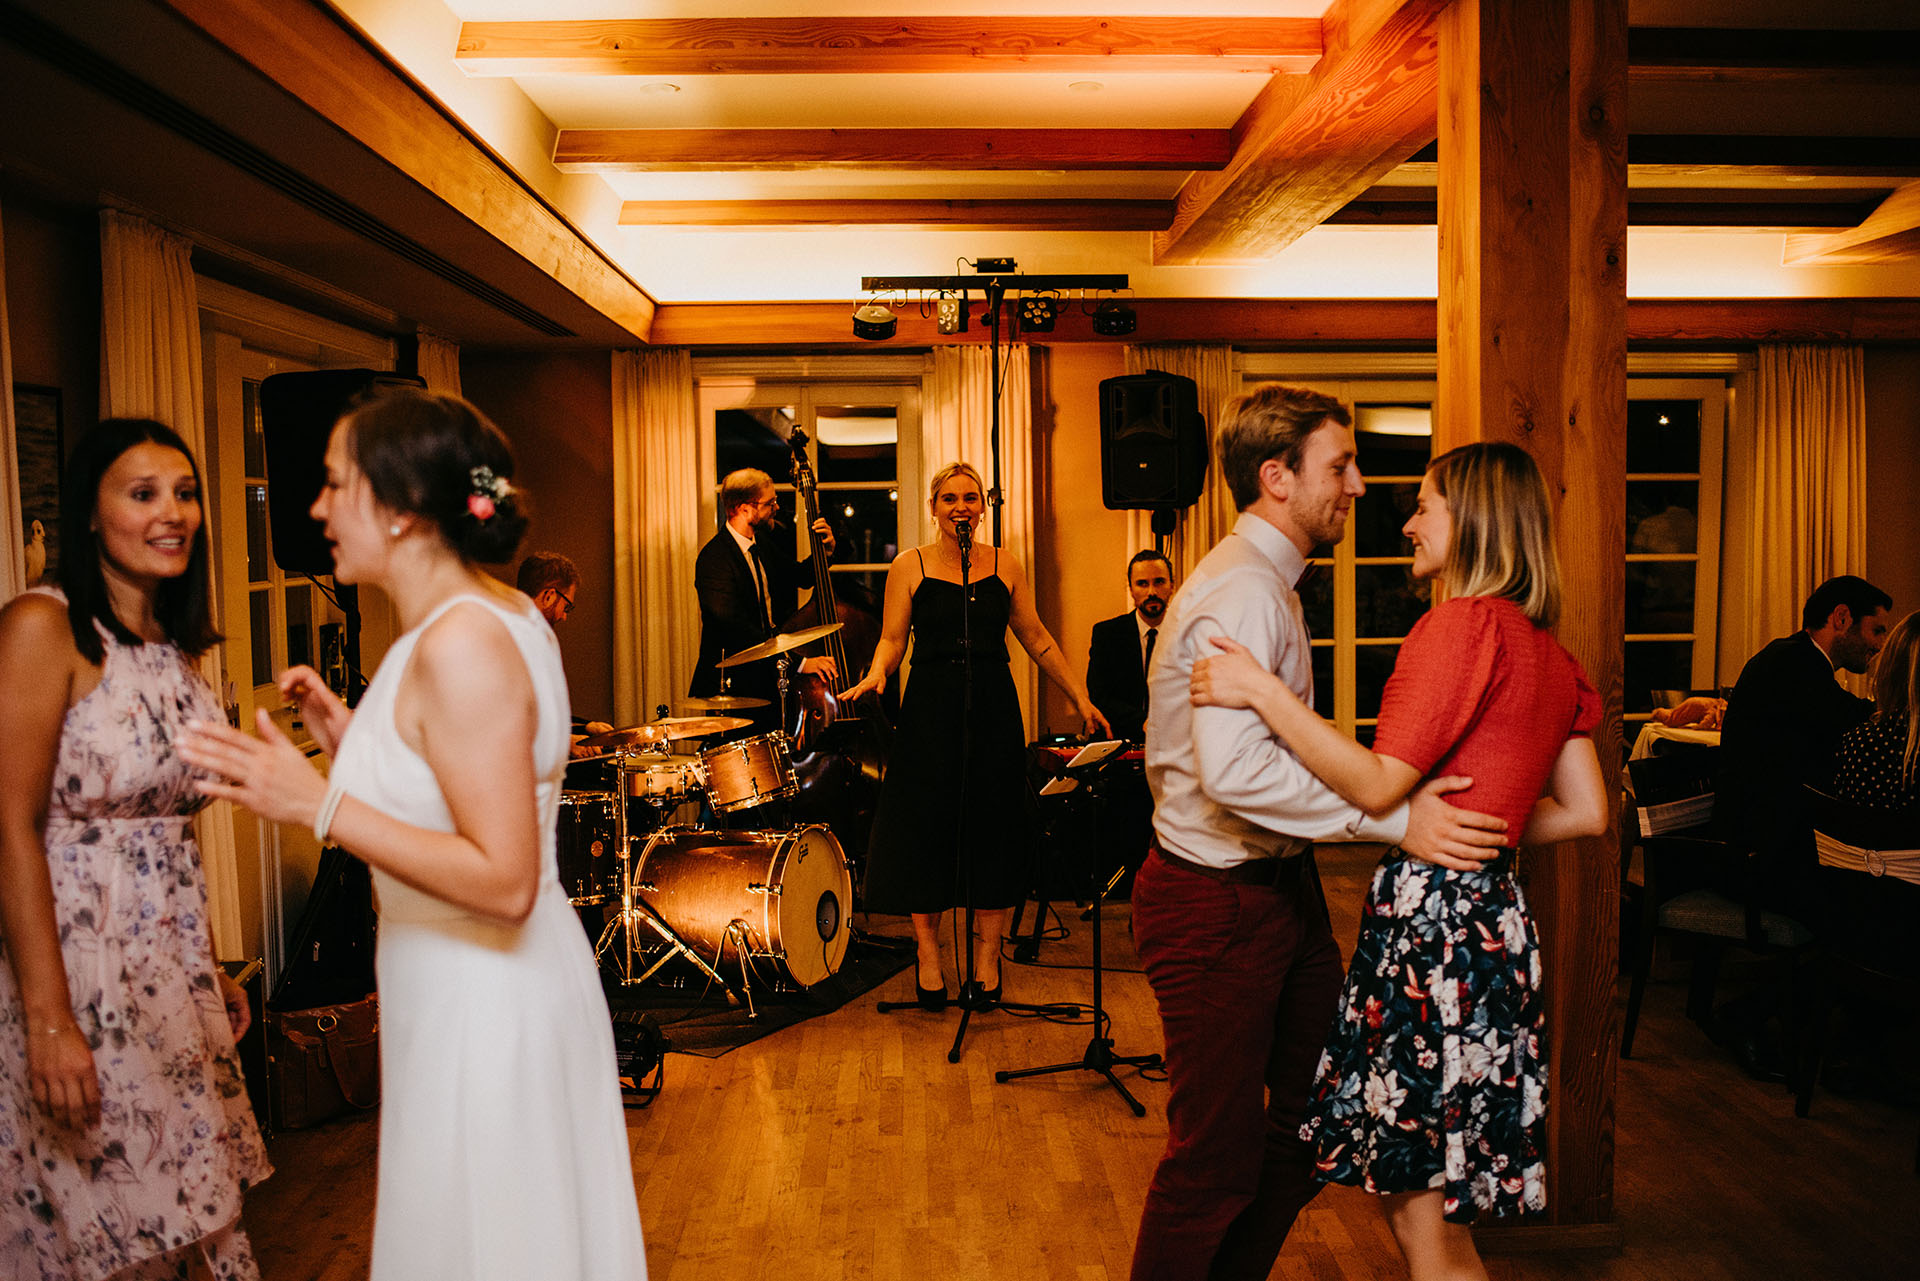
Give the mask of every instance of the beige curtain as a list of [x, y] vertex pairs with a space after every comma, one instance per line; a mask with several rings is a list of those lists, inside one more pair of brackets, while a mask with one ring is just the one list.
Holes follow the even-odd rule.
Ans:
[[10, 338], [5, 283], [4, 219], [0, 216], [0, 603], [8, 600], [32, 584], [27, 581], [25, 555], [26, 532], [23, 517], [12, 389], [13, 385]]
[[[1193, 379], [1196, 383], [1200, 411], [1207, 425], [1210, 461], [1201, 500], [1179, 515], [1178, 522], [1165, 547], [1178, 584], [1218, 540], [1231, 531], [1238, 513], [1211, 447], [1212, 433], [1222, 407], [1238, 393], [1230, 346], [1193, 344], [1152, 344], [1126, 347], [1124, 356], [1129, 375], [1156, 370]], [[1155, 545], [1150, 512], [1129, 512], [1127, 556]]]
[[1745, 654], [1754, 654], [1769, 641], [1798, 629], [1804, 600], [1819, 583], [1837, 574], [1860, 573], [1865, 564], [1865, 421], [1863, 351], [1859, 345], [1761, 345], [1754, 394], [1755, 440], [1753, 502], [1749, 517]]
[[455, 396], [462, 395], [458, 346], [451, 340], [425, 329], [418, 329], [417, 334], [417, 352], [416, 369], [430, 391]]
[[614, 492], [614, 718], [622, 726], [652, 719], [658, 704], [674, 705], [685, 696], [698, 653], [699, 619], [691, 572], [701, 542], [699, 447], [696, 402], [690, 353], [683, 349], [614, 352], [612, 359]]
[[[998, 478], [994, 475], [991, 450], [992, 356], [986, 347], [973, 345], [935, 347], [927, 387], [927, 402], [922, 421], [921, 455], [924, 471], [912, 488], [913, 500], [924, 503], [927, 481], [944, 464], [957, 460], [971, 462], [990, 487], [1000, 492], [1000, 536], [993, 540], [991, 512], [983, 540], [993, 542], [1022, 567], [1031, 587], [1033, 573], [1034, 471], [1029, 347], [1013, 343], [1003, 352]], [[1030, 740], [1035, 732], [1039, 674], [1018, 643], [1010, 645], [1013, 678], [1020, 698], [1025, 729]]]
[[[200, 324], [190, 242], [142, 220], [113, 210], [101, 212], [102, 324], [101, 406], [104, 417], [149, 416], [171, 425], [189, 445], [205, 476], [207, 463]], [[195, 821], [208, 888], [210, 925], [216, 955], [226, 960], [240, 957], [242, 937], [231, 804], [215, 801]], [[225, 646], [215, 646], [201, 661], [201, 673], [226, 704]], [[219, 542], [209, 530], [214, 580], [220, 575]], [[216, 591], [211, 595], [216, 611], [220, 597]]]

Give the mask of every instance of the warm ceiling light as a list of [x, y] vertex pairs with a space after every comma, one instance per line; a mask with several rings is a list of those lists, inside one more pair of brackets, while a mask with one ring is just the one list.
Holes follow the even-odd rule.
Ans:
[[876, 302], [869, 302], [853, 312], [853, 330], [856, 336], [866, 340], [879, 341], [893, 337], [897, 328], [897, 317], [888, 307]]
[[664, 96], [672, 95], [681, 92], [681, 86], [670, 82], [651, 82], [638, 87], [638, 92], [643, 95]]
[[1082, 81], [1070, 82], [1067, 87], [1071, 92], [1087, 94], [1101, 92], [1104, 88], [1104, 84], [1100, 81]]
[[1137, 325], [1137, 315], [1133, 307], [1112, 300], [1099, 303], [1092, 315], [1091, 326], [1095, 333], [1104, 336], [1122, 336], [1134, 333]]
[[1045, 294], [1025, 295], [1021, 300], [1019, 308], [1019, 322], [1021, 330], [1031, 332], [1049, 332], [1054, 331], [1059, 302], [1054, 296]]

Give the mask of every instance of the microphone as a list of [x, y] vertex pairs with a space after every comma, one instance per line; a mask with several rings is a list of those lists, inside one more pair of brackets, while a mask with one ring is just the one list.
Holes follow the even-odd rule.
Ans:
[[954, 532], [959, 549], [964, 552], [970, 550], [972, 542], [972, 525], [969, 519], [963, 517], [954, 519]]

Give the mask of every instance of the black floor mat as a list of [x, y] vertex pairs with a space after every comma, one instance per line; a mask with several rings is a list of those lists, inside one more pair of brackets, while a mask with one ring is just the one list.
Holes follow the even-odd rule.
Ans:
[[725, 989], [696, 975], [682, 988], [650, 983], [628, 988], [608, 978], [606, 985], [608, 1002], [615, 1014], [641, 1010], [651, 1015], [669, 1040], [669, 1052], [716, 1058], [773, 1032], [834, 1010], [870, 991], [911, 964], [915, 954], [909, 940], [906, 947], [891, 947], [857, 938], [852, 941], [837, 973], [801, 992], [777, 993], [756, 984], [752, 993], [757, 1016], [750, 1019], [745, 1005], [734, 1005]]

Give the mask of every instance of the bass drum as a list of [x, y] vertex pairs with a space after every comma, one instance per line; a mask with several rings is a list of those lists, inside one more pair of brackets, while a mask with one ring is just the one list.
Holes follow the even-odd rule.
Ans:
[[711, 961], [724, 950], [738, 953], [738, 941], [727, 938], [736, 920], [744, 929], [748, 959], [756, 964], [770, 961], [778, 976], [806, 988], [836, 973], [850, 942], [851, 878], [841, 847], [828, 828], [816, 824], [789, 831], [719, 831], [673, 827], [653, 834], [641, 852], [633, 874], [649, 906], [700, 955]]

